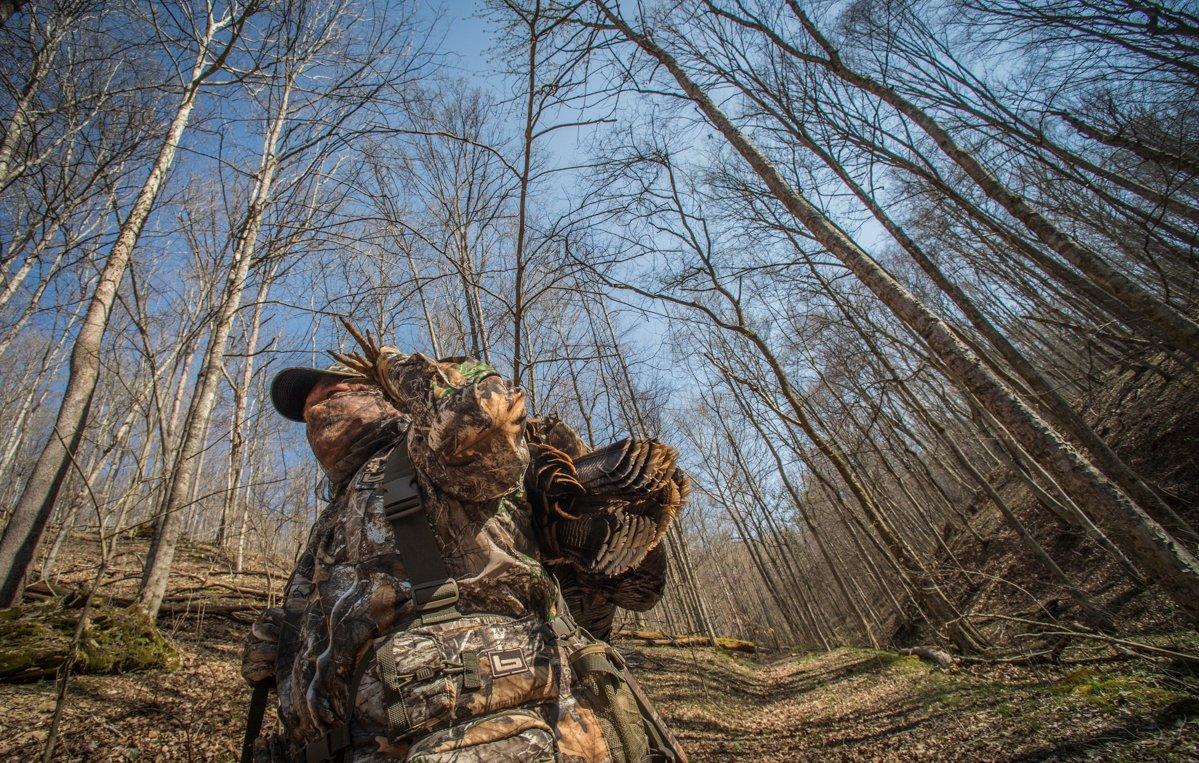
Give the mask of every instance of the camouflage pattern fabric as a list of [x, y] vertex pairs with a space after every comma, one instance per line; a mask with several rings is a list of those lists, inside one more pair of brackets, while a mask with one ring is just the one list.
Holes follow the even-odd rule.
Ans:
[[427, 736], [415, 745], [407, 760], [422, 763], [491, 763], [498, 760], [527, 761], [554, 761], [553, 732], [545, 721], [536, 713], [525, 711], [514, 711], [465, 722], [441, 732]]
[[[335, 484], [336, 496], [317, 519], [287, 584], [282, 610], [268, 610], [248, 638], [242, 672], [251, 683], [268, 675], [271, 655], [283, 735], [258, 741], [262, 760], [303, 760], [303, 747], [349, 717], [352, 748], [346, 760], [493, 761], [518, 760], [606, 761], [613, 759], [595, 712], [571, 676], [567, 655], [585, 641], [550, 638], [546, 624], [558, 616], [556, 581], [540, 562], [520, 484], [530, 456], [524, 439], [524, 395], [484, 365], [471, 361], [449, 364], [386, 349], [381, 362], [395, 415], [381, 411], [379, 425], [367, 433], [374, 450], [354, 475]], [[377, 489], [387, 454], [396, 446], [409, 448], [426, 514], [439, 540], [446, 567], [458, 583], [460, 620], [395, 631], [412, 609], [411, 588]], [[627, 586], [638, 608], [648, 608], [661, 593], [666, 565], [649, 567], [648, 582]], [[620, 583], [605, 582], [604, 600], [622, 604]], [[357, 671], [364, 668], [353, 708], [345, 707]]]

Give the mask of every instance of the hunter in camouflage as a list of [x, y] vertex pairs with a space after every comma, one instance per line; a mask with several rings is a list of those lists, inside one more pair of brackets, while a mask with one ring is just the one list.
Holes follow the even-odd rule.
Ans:
[[[575, 626], [541, 546], [554, 544], [553, 567], [562, 577], [565, 597], [582, 622], [606, 635], [615, 606], [646, 610], [661, 596], [666, 576], [661, 534], [685, 498], [685, 478], [670, 464], [653, 485], [628, 479], [633, 458], [649, 461], [626, 440], [623, 460], [610, 454], [579, 471], [569, 460], [588, 449], [559, 421], [526, 422], [524, 395], [485, 364], [462, 358], [435, 361], [419, 354], [408, 355], [363, 339], [366, 355], [337, 356], [345, 362], [326, 370], [289, 369], [278, 376], [271, 392], [281, 414], [307, 424], [309, 443], [329, 478], [333, 499], [318, 518], [286, 587], [283, 606], [265, 612], [247, 637], [242, 673], [251, 684], [274, 681], [283, 733], [256, 743], [258, 760], [615, 761], [649, 759], [651, 749], [666, 750], [664, 759], [684, 759], [635, 684], [630, 689], [619, 656]], [[378, 489], [393, 448], [408, 448], [422, 505], [458, 594], [454, 617], [430, 622], [414, 618], [413, 591]], [[526, 478], [531, 449], [554, 463], [540, 474], [553, 499], [541, 501], [541, 522], [525, 492], [537, 482]], [[607, 486], [631, 485], [633, 500], [586, 501], [587, 474]], [[664, 520], [659, 500], [652, 520], [631, 519], [656, 489], [665, 489], [673, 506]], [[587, 541], [606, 562], [600, 567], [585, 555]]]

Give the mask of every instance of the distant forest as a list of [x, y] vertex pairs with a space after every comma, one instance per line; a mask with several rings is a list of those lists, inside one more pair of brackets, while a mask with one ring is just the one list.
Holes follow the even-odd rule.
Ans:
[[[273, 373], [288, 365], [327, 365], [326, 350], [352, 349], [339, 315], [406, 351], [484, 359], [525, 389], [532, 414], [558, 414], [593, 446], [634, 435], [674, 444], [694, 484], [690, 505], [667, 537], [671, 583], [665, 602], [644, 615], [622, 614], [625, 629], [735, 638], [800, 649], [927, 643], [968, 656], [1010, 637], [1003, 623], [1060, 624], [1070, 632], [1117, 635], [1119, 591], [1159, 591], [1165, 619], [1199, 620], [1193, 391], [1199, 355], [1199, 14], [1192, 3], [1121, 0], [709, 0], [690, 2], [491, 0], [477, 8], [491, 41], [486, 64], [451, 65], [448, 15], [407, 0], [49, 0], [0, 4], [0, 607], [18, 603], [27, 584], [56, 582], [64, 549], [88, 541], [103, 550], [94, 585], [132, 538], [149, 538], [135, 604], [157, 616], [180, 544], [213, 543], [239, 571], [251, 556], [291, 563], [327, 493], [300, 427], [276, 416], [265, 393]], [[1092, 550], [1083, 564], [1063, 536]]]

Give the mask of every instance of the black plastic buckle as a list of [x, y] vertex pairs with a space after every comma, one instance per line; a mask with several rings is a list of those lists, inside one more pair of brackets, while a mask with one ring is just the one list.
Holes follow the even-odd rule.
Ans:
[[382, 488], [388, 501], [383, 507], [383, 513], [386, 519], [393, 522], [406, 517], [422, 509], [422, 503], [414, 475], [404, 475], [384, 484]]
[[306, 745], [304, 750], [304, 754], [306, 763], [327, 763], [338, 759], [342, 751], [349, 746], [350, 738], [346, 726], [337, 726], [327, 732], [319, 739]]

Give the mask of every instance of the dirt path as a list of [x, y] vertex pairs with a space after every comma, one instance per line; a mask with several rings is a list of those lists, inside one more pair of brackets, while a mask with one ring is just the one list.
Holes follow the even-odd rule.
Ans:
[[885, 653], [848, 650], [758, 664], [705, 650], [639, 648], [633, 656], [647, 690], [658, 701], [693, 760], [1028, 760], [1085, 759], [1170, 760], [1199, 759], [1198, 721], [1186, 719], [1196, 711], [1196, 699], [1160, 676], [1131, 672], [1126, 665], [1120, 672], [1083, 668], [1054, 671], [1007, 668], [975, 673], [934, 671], [918, 660]]

